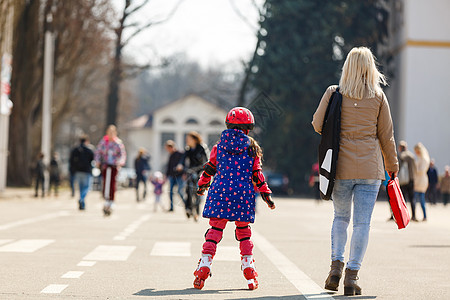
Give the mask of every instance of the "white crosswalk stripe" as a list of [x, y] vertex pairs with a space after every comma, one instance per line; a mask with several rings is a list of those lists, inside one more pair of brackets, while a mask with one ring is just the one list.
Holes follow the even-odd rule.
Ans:
[[240, 261], [240, 251], [238, 247], [236, 246], [222, 246], [218, 245], [216, 254], [214, 258], [214, 261]]
[[186, 257], [191, 256], [191, 243], [189, 242], [156, 242], [152, 250], [150, 255], [155, 256], [175, 256]]
[[63, 216], [67, 216], [71, 214], [70, 213], [66, 211], [60, 211], [60, 212], [48, 214], [36, 217], [21, 220], [1, 225], [0, 226], [0, 230], [6, 230], [17, 227], [19, 226], [32, 224], [37, 222], [44, 221], [56, 218]]
[[50, 294], [57, 294], [61, 293], [64, 289], [68, 287], [68, 285], [64, 284], [51, 284], [49, 285], [41, 291], [41, 293]]
[[83, 260], [98, 261], [126, 261], [131, 254], [136, 248], [136, 246], [117, 246], [101, 245], [96, 248], [90, 253], [83, 258]]
[[31, 253], [36, 251], [54, 242], [54, 240], [38, 239], [24, 239], [22, 240], [18, 240], [18, 241], [7, 244], [0, 247], [0, 252], [12, 252], [27, 253]]
[[81, 277], [81, 275], [85, 272], [81, 271], [70, 271], [61, 276], [61, 278], [72, 279], [76, 279]]
[[95, 265], [96, 263], [96, 261], [80, 261], [77, 265], [77, 266], [82, 267], [91, 267]]

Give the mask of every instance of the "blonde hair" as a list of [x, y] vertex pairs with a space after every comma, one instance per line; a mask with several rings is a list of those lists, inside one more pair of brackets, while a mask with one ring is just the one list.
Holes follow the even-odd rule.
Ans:
[[365, 47], [355, 47], [349, 52], [342, 68], [342, 72], [339, 84], [340, 92], [344, 95], [356, 99], [361, 99], [365, 96], [366, 90], [368, 93], [367, 97], [372, 98], [378, 95], [379, 96], [383, 93], [380, 84], [387, 85], [386, 77], [378, 71], [375, 61], [375, 57], [369, 49]]
[[420, 154], [419, 156], [423, 158], [427, 163], [428, 165], [430, 162], [430, 157], [428, 151], [423, 144], [419, 142], [419, 143], [415, 145], [414, 150]]

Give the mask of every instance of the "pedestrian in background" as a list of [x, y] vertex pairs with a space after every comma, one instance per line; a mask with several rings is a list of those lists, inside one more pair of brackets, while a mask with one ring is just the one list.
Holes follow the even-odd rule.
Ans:
[[399, 142], [398, 151], [399, 149], [399, 164], [400, 170], [398, 174], [399, 183], [403, 194], [406, 200], [410, 203], [412, 215], [411, 220], [413, 221], [417, 221], [415, 210], [414, 184], [414, 177], [416, 172], [416, 168], [414, 156], [412, 152], [408, 150], [407, 142], [403, 140]]
[[309, 180], [309, 185], [313, 190], [314, 195], [317, 202], [320, 203], [321, 201], [319, 186], [319, 163], [317, 162], [312, 165], [312, 167], [311, 172]]
[[438, 171], [435, 165], [435, 160], [431, 159], [429, 168], [427, 172], [427, 173], [429, 184], [426, 195], [427, 195], [428, 202], [433, 205], [435, 205], [438, 197], [438, 182], [439, 180], [438, 175]]
[[422, 143], [417, 143], [414, 148], [416, 155], [416, 171], [414, 184], [415, 198], [415, 202], [419, 201], [423, 212], [423, 221], [427, 221], [426, 209], [425, 192], [427, 191], [429, 183], [428, 180], [427, 172], [429, 168], [430, 164], [430, 157], [428, 151]]
[[[359, 47], [351, 50], [347, 57], [343, 66], [339, 86], [339, 91], [342, 95], [340, 146], [339, 157], [337, 161], [336, 178], [332, 195], [334, 210], [334, 218], [331, 233], [331, 269], [325, 283], [325, 289], [337, 291], [344, 266], [344, 253], [347, 240], [347, 230], [351, 216], [351, 210], [353, 201], [353, 230], [350, 248], [350, 254], [345, 271], [344, 288], [344, 294], [348, 296], [361, 294], [361, 288], [357, 282], [359, 270], [368, 245], [371, 217], [381, 182], [385, 177], [385, 170], [392, 176], [396, 176], [399, 169], [393, 129], [393, 124], [390, 112], [389, 104], [380, 84], [386, 84], [385, 76], [377, 70], [374, 56], [367, 47]], [[324, 119], [330, 98], [338, 87], [334, 85], [327, 88], [314, 115], [312, 123], [316, 132], [321, 133]], [[385, 169], [383, 169], [383, 157]]]
[[94, 155], [93, 146], [89, 145], [89, 140], [87, 136], [82, 136], [80, 139], [80, 145], [72, 149], [69, 161], [70, 169], [74, 172], [74, 176], [75, 180], [78, 184], [80, 193], [79, 206], [79, 210], [85, 210], [85, 198], [91, 187], [92, 181], [92, 166], [94, 159]]
[[73, 198], [75, 195], [75, 172], [72, 168], [72, 166], [69, 161], [69, 182], [71, 190], [71, 197]]
[[177, 188], [177, 191], [183, 203], [185, 202], [182, 190], [183, 190], [184, 184], [182, 177], [183, 173], [182, 171], [177, 171], [176, 168], [183, 155], [182, 153], [178, 151], [175, 142], [169, 139], [165, 144], [166, 151], [170, 154], [167, 168], [166, 173], [166, 177], [168, 178], [170, 186], [169, 187], [170, 205], [169, 212], [174, 212], [173, 198], [174, 194], [173, 190], [176, 184]]
[[42, 197], [46, 196], [45, 195], [45, 167], [46, 169], [43, 159], [44, 159], [44, 155], [41, 151], [37, 157], [38, 159], [36, 163], [35, 170], [34, 168], [36, 178], [35, 187], [35, 197], [38, 197], [38, 192], [40, 187], [41, 187], [42, 193]]
[[165, 210], [165, 209], [161, 202], [162, 189], [165, 182], [163, 175], [160, 171], [156, 171], [151, 179], [151, 183], [153, 184], [154, 188], [155, 201], [154, 202], [154, 212], [158, 211], [157, 210], [157, 206], [161, 207], [164, 212]]
[[136, 199], [138, 203], [140, 201], [139, 192], [139, 186], [141, 181], [144, 187], [142, 200], [145, 201], [147, 193], [147, 186], [148, 174], [151, 168], [150, 169], [149, 161], [150, 157], [149, 156], [144, 148], [140, 148], [137, 156], [134, 163], [136, 175], [136, 181], [135, 185], [136, 191]]
[[105, 216], [109, 216], [111, 214], [115, 198], [116, 184], [116, 177], [119, 170], [126, 163], [126, 152], [122, 141], [118, 138], [116, 126], [113, 125], [109, 125], [106, 131], [106, 135], [101, 139], [97, 146], [95, 153], [95, 160], [102, 173], [103, 189], [102, 191], [105, 202], [103, 209]]
[[50, 195], [52, 187], [54, 188], [54, 192], [55, 196], [58, 196], [58, 190], [60, 183], [60, 166], [59, 168], [60, 163], [59, 158], [59, 154], [58, 152], [54, 152], [51, 158], [49, 170], [49, 192], [48, 190], [49, 195]]
[[176, 170], [180, 172], [184, 170], [187, 175], [186, 186], [186, 200], [185, 204], [187, 217], [189, 218], [193, 215], [194, 220], [198, 222], [198, 217], [200, 213], [200, 206], [201, 196], [196, 194], [197, 186], [197, 182], [204, 164], [207, 162], [207, 146], [204, 145], [200, 134], [194, 131], [190, 131], [186, 136], [186, 142], [187, 148], [185, 152], [182, 156]]
[[450, 167], [446, 165], [445, 169], [445, 173], [441, 180], [440, 185], [440, 189], [444, 206], [446, 206], [450, 199]]

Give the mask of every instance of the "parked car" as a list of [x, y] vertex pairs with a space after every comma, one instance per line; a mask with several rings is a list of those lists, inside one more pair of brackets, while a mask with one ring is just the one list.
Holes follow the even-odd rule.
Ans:
[[276, 172], [266, 171], [265, 174], [266, 180], [270, 188], [274, 194], [279, 194], [288, 195], [292, 194], [291, 188], [290, 190], [289, 187], [289, 178], [285, 175], [281, 173]]

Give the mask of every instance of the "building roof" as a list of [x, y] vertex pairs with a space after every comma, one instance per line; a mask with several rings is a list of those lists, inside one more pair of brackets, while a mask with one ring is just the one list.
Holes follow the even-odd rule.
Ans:
[[160, 106], [143, 115], [142, 115], [137, 118], [130, 121], [125, 124], [125, 128], [130, 129], [151, 128], [153, 125], [153, 117], [155, 113], [168, 107], [169, 106], [176, 105], [177, 102], [181, 102], [193, 97], [209, 104], [210, 105], [216, 106], [218, 110], [225, 110], [227, 109], [218, 104], [211, 101], [209, 101], [202, 97], [196, 94], [189, 94], [182, 98], [171, 101]]

